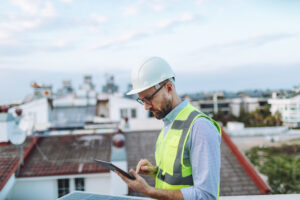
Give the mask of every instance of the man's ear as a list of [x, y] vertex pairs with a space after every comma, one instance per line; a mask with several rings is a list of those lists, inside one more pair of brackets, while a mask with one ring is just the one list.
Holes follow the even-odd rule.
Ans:
[[166, 86], [168, 93], [172, 92], [174, 89], [174, 87], [172, 83], [171, 82], [167, 82], [165, 86]]

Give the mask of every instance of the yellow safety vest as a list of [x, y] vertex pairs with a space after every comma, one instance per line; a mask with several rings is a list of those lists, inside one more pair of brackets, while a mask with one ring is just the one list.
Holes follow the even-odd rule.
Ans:
[[[155, 181], [155, 187], [157, 188], [171, 190], [178, 190], [182, 188], [189, 187], [193, 185], [192, 166], [188, 166], [184, 165], [183, 156], [184, 152], [184, 148], [186, 144], [188, 138], [194, 121], [198, 118], [203, 117], [211, 121], [217, 128], [221, 136], [221, 129], [217, 122], [207, 116], [198, 110], [189, 103], [176, 117], [171, 126], [164, 138], [164, 129], [162, 129], [158, 137], [156, 144], [155, 158], [158, 168]], [[219, 198], [219, 187], [218, 190], [218, 194], [217, 198]]]

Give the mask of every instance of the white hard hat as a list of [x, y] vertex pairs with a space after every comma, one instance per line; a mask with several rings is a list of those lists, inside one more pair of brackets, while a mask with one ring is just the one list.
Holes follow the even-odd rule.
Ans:
[[159, 57], [152, 57], [143, 62], [143, 64], [133, 70], [131, 76], [131, 80], [133, 88], [130, 92], [127, 93], [127, 95], [131, 95], [139, 93], [158, 84], [163, 81], [167, 79], [169, 79], [175, 77], [175, 74], [169, 65], [166, 61]]

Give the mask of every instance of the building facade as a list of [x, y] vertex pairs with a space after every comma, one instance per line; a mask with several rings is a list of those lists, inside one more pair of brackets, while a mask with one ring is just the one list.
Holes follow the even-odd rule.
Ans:
[[271, 106], [271, 110], [272, 114], [275, 114], [276, 112], [280, 112], [282, 121], [283, 121], [283, 124], [289, 127], [300, 127], [300, 95], [295, 96], [290, 98], [282, 98], [282, 99], [274, 97], [274, 98], [268, 100], [268, 102]]

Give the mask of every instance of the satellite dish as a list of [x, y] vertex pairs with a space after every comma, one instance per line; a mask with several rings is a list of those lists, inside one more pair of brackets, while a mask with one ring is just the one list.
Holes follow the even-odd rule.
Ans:
[[13, 120], [7, 123], [8, 138], [11, 143], [20, 147], [20, 160], [18, 168], [16, 172], [16, 175], [18, 175], [20, 171], [21, 166], [23, 166], [23, 145], [21, 145], [25, 142], [26, 136], [26, 135], [25, 131], [20, 130], [16, 123], [17, 122]]
[[18, 128], [17, 126], [9, 126], [10, 130], [8, 131], [9, 135], [8, 133], [8, 138], [11, 143], [15, 145], [20, 145], [24, 143], [26, 138], [26, 133]]

